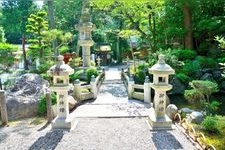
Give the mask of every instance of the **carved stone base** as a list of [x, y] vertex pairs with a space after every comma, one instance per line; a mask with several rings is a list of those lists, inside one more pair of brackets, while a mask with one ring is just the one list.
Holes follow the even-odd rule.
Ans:
[[166, 115], [162, 117], [157, 117], [155, 116], [155, 112], [153, 111], [152, 110], [149, 116], [149, 121], [151, 128], [151, 130], [171, 130], [172, 128], [172, 120]]
[[74, 129], [77, 123], [78, 122], [74, 119], [67, 117], [69, 118], [60, 118], [56, 117], [52, 122], [52, 129], [66, 129], [70, 130]]

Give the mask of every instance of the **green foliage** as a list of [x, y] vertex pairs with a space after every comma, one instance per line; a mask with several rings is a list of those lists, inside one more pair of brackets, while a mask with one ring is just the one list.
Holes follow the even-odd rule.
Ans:
[[217, 61], [215, 59], [211, 58], [204, 57], [202, 56], [198, 56], [196, 59], [197, 63], [198, 61], [202, 69], [203, 68], [215, 68], [217, 65]]
[[50, 68], [50, 67], [54, 65], [54, 62], [50, 60], [46, 61], [43, 61], [40, 65], [40, 67], [39, 65], [37, 70], [39, 74], [46, 73]]
[[134, 78], [136, 84], [144, 84], [145, 78], [148, 74], [149, 76], [148, 71], [148, 67], [149, 67], [147, 63], [143, 64], [142, 64], [137, 67], [136, 70]]
[[219, 130], [217, 126], [217, 122], [219, 120], [215, 117], [207, 116], [201, 124], [205, 131], [208, 131], [206, 132], [216, 134], [220, 131]]
[[95, 12], [100, 14], [96, 17], [96, 20], [100, 18], [105, 18], [107, 19], [102, 19], [97, 23], [97, 27], [102, 26], [103, 32], [105, 28], [106, 30], [105, 26], [109, 27], [113, 25], [114, 29], [114, 30], [118, 30], [119, 35], [123, 38], [129, 39], [131, 35], [140, 35], [140, 37], [144, 39], [140, 41], [144, 42], [139, 44], [143, 46], [143, 43], [148, 43], [149, 44], [151, 50], [155, 52], [156, 51], [155, 47], [156, 47], [157, 40], [156, 35], [158, 25], [153, 25], [159, 23], [159, 18], [164, 14], [162, 13], [164, 1], [160, 0], [152, 0], [151, 2], [147, 0], [135, 1], [126, 0], [124, 1], [100, 1], [90, 0], [90, 4]]
[[207, 103], [207, 102], [203, 105], [205, 105], [206, 113], [208, 115], [214, 115], [212, 116], [216, 115], [220, 105], [221, 105], [221, 103], [215, 100], [214, 99], [211, 103]]
[[69, 61], [69, 65], [73, 68], [78, 67], [80, 67], [82, 63], [81, 57], [76, 57], [78, 58], [73, 58]]
[[142, 70], [140, 70], [138, 69], [135, 74], [135, 78], [134, 76], [135, 82], [137, 84], [144, 84], [146, 73]]
[[88, 82], [92, 81], [91, 80], [92, 75], [96, 76], [95, 77], [95, 79], [98, 75], [99, 74], [96, 68], [92, 67], [90, 69], [89, 67], [86, 71], [86, 74]]
[[[193, 33], [193, 38], [194, 38], [196, 42], [194, 43], [197, 50], [201, 50], [198, 52], [206, 55], [212, 44], [207, 44], [213, 42], [214, 36], [225, 32], [224, 24], [223, 23], [225, 20], [224, 16], [225, 14], [224, 8], [225, 2], [222, 0], [217, 0], [213, 1], [209, 0], [199, 1], [195, 1], [191, 0], [186, 2], [188, 3], [190, 8], [192, 21], [191, 21]], [[168, 42], [174, 43], [176, 42], [181, 43], [182, 40], [186, 34], [186, 31], [183, 25], [184, 20], [183, 7], [184, 1], [165, 1], [165, 15], [162, 16], [160, 24], [158, 24], [160, 28], [159, 27], [162, 39], [163, 40], [166, 38]], [[203, 49], [205, 51], [202, 53]]]
[[3, 27], [5, 31], [5, 35], [8, 43], [21, 44], [21, 40], [22, 34], [25, 34], [25, 28], [28, 16], [32, 13], [37, 10], [37, 6], [36, 8], [32, 1], [3, 1], [1, 4], [2, 11], [1, 24]]
[[50, 76], [46, 73], [41, 73], [43, 74], [40, 74], [43, 79], [46, 80], [51, 84], [52, 82], [52, 77]]
[[15, 82], [15, 78], [9, 78], [11, 79], [7, 79], [4, 83], [4, 89], [9, 89], [13, 86]]
[[180, 81], [184, 83], [188, 83], [190, 79], [190, 77], [183, 73], [177, 73], [176, 76]]
[[220, 134], [225, 135], [225, 117], [219, 116], [207, 116], [204, 121], [203, 121], [201, 125], [202, 125], [203, 129], [210, 134]]
[[32, 58], [41, 58], [42, 60], [43, 56], [45, 56], [44, 52], [47, 50], [47, 46], [44, 42], [43, 38], [44, 36], [44, 32], [48, 30], [48, 22], [46, 18], [47, 17], [47, 13], [43, 11], [40, 11], [34, 14], [31, 14], [29, 18], [28, 17], [28, 22], [26, 26], [26, 31], [32, 35], [32, 38], [29, 40], [30, 44], [29, 49], [32, 51], [29, 53]]
[[219, 42], [219, 46], [221, 49], [225, 49], [225, 38], [221, 36], [215, 36], [215, 41]]
[[202, 101], [205, 99], [203, 94], [199, 91], [195, 89], [190, 89], [192, 90], [185, 90], [184, 97], [187, 101], [188, 100], [189, 103], [194, 104], [201, 104], [201, 100]]
[[212, 94], [216, 92], [218, 92], [218, 84], [210, 81], [194, 80], [193, 81], [189, 83], [192, 88], [195, 89], [199, 90], [201, 93], [207, 97], [208, 97]]
[[185, 62], [183, 68], [182, 67], [181, 72], [185, 74], [185, 75], [192, 76], [199, 70], [200, 70], [201, 67], [198, 61], [192, 61], [188, 62]]
[[49, 46], [47, 47], [51, 47], [53, 41], [57, 41], [58, 46], [53, 50], [51, 51], [59, 51], [59, 54], [63, 54], [67, 52], [68, 52], [69, 49], [68, 44], [69, 43], [72, 41], [72, 37], [73, 35], [69, 32], [64, 33], [63, 31], [57, 29], [54, 29], [45, 31], [41, 32], [43, 33], [43, 40], [46, 44], [47, 45]]
[[182, 65], [183, 67], [183, 62], [178, 60], [178, 58], [174, 55], [172, 53], [173, 50], [169, 48], [170, 49], [163, 50], [165, 49], [160, 49], [154, 53], [150, 54], [149, 57], [149, 66], [153, 66], [156, 62], [157, 64], [158, 58], [158, 56], [161, 54], [165, 55], [165, 59], [166, 63], [170, 65], [170, 66], [176, 70], [177, 69], [181, 67]]
[[82, 4], [82, 0], [78, 0], [74, 1], [54, 1], [54, 12], [55, 16], [56, 28], [67, 32], [70, 32], [75, 30], [74, 25], [78, 23], [79, 19], [79, 17], [77, 17], [81, 15]]
[[197, 56], [197, 52], [193, 50], [187, 49], [175, 49], [173, 50], [172, 51], [172, 55], [176, 56], [178, 59], [178, 60], [183, 61], [188, 61], [192, 60]]
[[19, 49], [18, 48], [17, 46], [14, 46], [10, 44], [4, 43], [0, 43], [0, 62], [1, 66], [0, 64], [1, 69], [6, 70], [12, 65], [13, 65], [14, 61], [15, 61], [15, 57], [11, 54]]
[[[42, 115], [46, 113], [47, 111], [46, 96], [44, 95], [42, 96], [41, 96], [38, 107], [38, 114]], [[56, 94], [52, 93], [51, 94], [52, 105], [55, 105], [57, 102]]]
[[214, 93], [218, 91], [218, 87], [217, 83], [212, 82], [210, 81], [194, 80], [188, 84], [194, 89], [189, 90], [185, 90], [184, 97], [189, 101], [187, 102], [194, 103], [201, 103], [205, 101], [207, 101], [209, 104], [209, 96]]
[[76, 79], [80, 79], [81, 76], [84, 72], [84, 70], [79, 70], [77, 71], [73, 74], [69, 76], [70, 80], [70, 82], [74, 82]]
[[5, 33], [5, 32], [3, 28], [4, 27], [0, 27], [0, 43], [5, 43], [6, 42]]
[[59, 48], [59, 53], [62, 55], [66, 53], [68, 53], [69, 49], [67, 46], [63, 46]]

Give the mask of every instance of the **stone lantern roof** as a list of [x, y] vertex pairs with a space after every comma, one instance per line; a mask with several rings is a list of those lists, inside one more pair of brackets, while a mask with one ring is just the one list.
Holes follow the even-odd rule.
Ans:
[[54, 76], [68, 76], [74, 73], [74, 71], [69, 65], [65, 64], [63, 60], [65, 58], [61, 55], [58, 56], [58, 61], [56, 65], [52, 66], [47, 72], [49, 75]]
[[149, 69], [149, 73], [151, 74], [166, 75], [173, 74], [175, 73], [174, 69], [172, 69], [169, 65], [165, 63], [165, 56], [161, 54], [158, 56], [158, 63], [154, 65]]
[[78, 30], [88, 30], [86, 29], [94, 30], [95, 29], [95, 25], [91, 22], [91, 17], [88, 11], [88, 9], [86, 9], [82, 11], [81, 17], [79, 22], [77, 26], [76, 24], [75, 28]]

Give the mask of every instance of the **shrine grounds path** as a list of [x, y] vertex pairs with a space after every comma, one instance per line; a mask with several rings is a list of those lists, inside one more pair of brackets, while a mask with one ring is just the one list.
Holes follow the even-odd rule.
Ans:
[[196, 145], [186, 137], [182, 129], [175, 125], [173, 125], [173, 130], [155, 131], [151, 131], [146, 123], [149, 106], [139, 101], [132, 100], [128, 100], [125, 88], [122, 83], [119, 72], [116, 68], [110, 68], [106, 73], [106, 80], [104, 81], [97, 99], [94, 101], [90, 101], [80, 106], [73, 112], [78, 122], [73, 131], [52, 130], [50, 125], [45, 126], [45, 122], [37, 125], [32, 124], [33, 118], [21, 120], [16, 122], [12, 122], [9, 127], [0, 128], [0, 150], [54, 150], [52, 149], [61, 150], [141, 150], [170, 149], [168, 150], [177, 149], [193, 150], [198, 149]]

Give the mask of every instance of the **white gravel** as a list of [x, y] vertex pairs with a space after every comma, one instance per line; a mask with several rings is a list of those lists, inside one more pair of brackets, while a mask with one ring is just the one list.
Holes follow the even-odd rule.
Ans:
[[146, 123], [146, 118], [77, 118], [78, 122], [76, 128], [72, 131], [55, 130], [51, 130], [50, 126], [42, 130], [39, 129], [45, 124], [37, 125], [38, 126], [29, 125], [29, 120], [24, 120], [20, 123], [15, 126], [0, 128], [0, 150], [28, 150], [26, 149], [34, 150], [48, 150], [52, 149], [63, 150], [143, 150], [166, 149], [180, 149], [193, 150], [197, 148], [185, 137], [185, 135], [178, 129], [166, 131], [150, 131]]
[[[143, 115], [139, 115], [139, 117], [132, 118], [127, 116], [128, 117], [116, 118], [76, 118], [78, 122], [76, 127], [73, 131], [51, 130], [50, 126], [43, 128], [44, 124], [34, 126], [29, 124], [32, 119], [26, 119], [21, 121], [15, 125], [11, 125], [8, 127], [0, 128], [0, 150], [51, 150], [55, 149], [60, 150], [141, 150], [170, 149], [168, 150], [177, 149], [195, 150], [196, 148], [176, 126], [174, 130], [162, 131], [150, 131], [146, 122], [147, 118], [143, 117]], [[107, 79], [101, 88], [98, 99], [94, 102], [85, 104], [86, 105], [110, 105], [110, 108], [120, 108], [115, 110], [114, 109], [113, 116], [117, 110], [130, 112], [131, 108], [133, 113], [133, 111], [133, 102], [128, 100], [125, 87], [120, 83], [111, 84], [110, 80], [117, 81], [120, 77], [117, 69], [111, 69], [111, 72], [107, 72]], [[114, 107], [118, 105], [120, 107]], [[134, 109], [135, 111], [140, 109]], [[100, 112], [104, 114], [104, 111]]]

